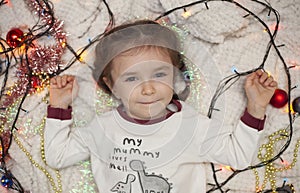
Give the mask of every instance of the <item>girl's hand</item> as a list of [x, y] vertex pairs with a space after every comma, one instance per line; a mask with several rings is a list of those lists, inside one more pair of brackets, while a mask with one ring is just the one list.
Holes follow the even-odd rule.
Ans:
[[275, 90], [277, 87], [277, 82], [267, 73], [261, 70], [257, 70], [249, 75], [246, 80], [245, 84], [245, 88], [246, 94], [248, 99], [247, 110], [252, 116], [259, 119], [263, 119], [265, 115], [266, 109], [273, 95]]
[[56, 76], [50, 79], [50, 106], [55, 108], [59, 108], [66, 109], [71, 105], [73, 99], [77, 96], [78, 90], [78, 86], [75, 79], [75, 76], [69, 75], [65, 75], [61, 76]]

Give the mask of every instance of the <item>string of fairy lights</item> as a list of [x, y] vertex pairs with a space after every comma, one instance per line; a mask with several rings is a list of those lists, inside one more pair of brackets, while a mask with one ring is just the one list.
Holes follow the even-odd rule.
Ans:
[[[214, 110], [220, 110], [215, 108], [214, 107], [217, 100], [220, 96], [230, 89], [230, 87], [240, 79], [240, 77], [245, 76], [255, 71], [260, 69], [264, 70], [265, 64], [268, 58], [271, 48], [274, 48], [279, 58], [283, 65], [287, 79], [288, 90], [286, 100], [288, 107], [294, 107], [292, 108], [288, 108], [289, 125], [289, 129], [283, 130], [286, 132], [285, 136], [286, 142], [280, 150], [276, 155], [272, 154], [268, 154], [265, 159], [261, 159], [261, 163], [248, 167], [242, 170], [235, 170], [231, 169], [232, 173], [227, 179], [220, 183], [217, 178], [216, 173], [220, 170], [216, 170], [214, 164], [211, 164], [215, 184], [209, 184], [213, 187], [207, 191], [208, 193], [218, 190], [221, 192], [227, 192], [231, 189], [223, 190], [223, 187], [234, 177], [240, 173], [249, 170], [254, 170], [258, 168], [266, 166], [268, 170], [269, 165], [272, 165], [275, 160], [282, 159], [281, 156], [287, 149], [291, 142], [293, 134], [293, 123], [299, 112], [299, 97], [294, 100], [291, 106], [291, 90], [297, 87], [291, 85], [291, 80], [290, 69], [294, 67], [294, 66], [291, 67], [287, 65], [278, 48], [284, 45], [276, 45], [275, 40], [279, 27], [280, 20], [280, 16], [277, 10], [275, 10], [267, 1], [263, 2], [255, 0], [250, 0], [267, 8], [269, 17], [273, 13], [276, 19], [276, 22], [273, 33], [271, 31], [267, 24], [258, 16], [254, 13], [236, 1], [230, 0], [224, 0], [222, 1], [231, 3], [240, 8], [246, 12], [245, 18], [251, 16], [257, 20], [265, 29], [269, 36], [270, 40], [267, 46], [265, 54], [261, 63], [258, 67], [245, 72], [239, 72], [235, 70], [233, 74], [221, 80], [219, 84], [211, 101], [210, 108], [209, 107], [208, 117], [211, 117]], [[266, 183], [266, 179], [269, 178], [271, 185], [272, 190], [267, 190], [264, 192], [278, 192], [276, 191], [294, 192], [292, 185], [287, 185], [283, 184], [283, 186], [278, 188], [276, 186], [274, 176], [273, 178], [274, 170], [271, 176], [266, 176], [264, 181], [262, 187], [259, 187], [258, 177], [257, 172], [255, 172], [256, 178], [256, 192], [262, 192], [265, 187]], [[167, 11], [156, 18], [157, 20], [170, 14], [178, 10], [184, 10], [185, 14], [184, 15], [188, 17], [192, 13], [187, 13], [187, 9], [198, 4], [204, 3], [206, 8], [209, 9], [208, 3], [211, 1], [207, 0], [200, 0], [202, 1], [197, 1], [184, 5], [176, 7]], [[298, 142], [295, 148], [295, 152], [293, 162], [289, 167], [285, 167], [285, 169], [291, 169], [295, 164], [299, 145]], [[274, 141], [271, 141], [271, 145], [275, 143]], [[273, 104], [274, 107], [278, 104]], [[281, 136], [280, 140], [284, 139]], [[280, 104], [279, 107], [283, 107]], [[290, 187], [288, 191], [287, 187]]]
[[[54, 192], [62, 192], [62, 188], [59, 171], [55, 171], [56, 174], [57, 184], [54, 183], [54, 179], [48, 170], [35, 161], [30, 153], [22, 144], [20, 140], [16, 137], [15, 132], [19, 130], [16, 126], [20, 113], [24, 110], [22, 106], [26, 98], [45, 89], [49, 84], [49, 79], [63, 72], [73, 65], [77, 61], [81, 61], [81, 54], [89, 48], [94, 43], [99, 40], [106, 30], [93, 39], [82, 51], [77, 54], [75, 50], [66, 42], [66, 34], [63, 30], [63, 22], [55, 18], [53, 8], [51, 1], [45, 0], [24, 0], [28, 7], [38, 18], [38, 22], [25, 33], [20, 28], [12, 28], [7, 34], [6, 39], [0, 38], [0, 55], [5, 57], [5, 61], [0, 65], [4, 64], [4, 70], [1, 69], [1, 76], [4, 76], [1, 88], [1, 115], [0, 119], [1, 123], [0, 131], [1, 135], [0, 139], [1, 143], [1, 168], [0, 173], [2, 174], [1, 183], [4, 187], [23, 193], [24, 190], [20, 183], [6, 167], [5, 160], [9, 158], [8, 151], [11, 145], [13, 137], [18, 146], [26, 155], [31, 163], [43, 172], [49, 181]], [[14, 86], [6, 87], [10, 69], [13, 64], [18, 66], [16, 75], [18, 79]], [[66, 48], [73, 53], [74, 57], [62, 70], [62, 63], [61, 58]], [[56, 44], [51, 46], [39, 46], [38, 39], [45, 36], [48, 37], [50, 36], [54, 38]], [[110, 16], [110, 21], [107, 27], [107, 31], [114, 26], [114, 21], [113, 14], [105, 0], [104, 2]], [[43, 143], [41, 140], [41, 156], [44, 163], [46, 163], [43, 154]], [[0, 2], [1, 6], [8, 4], [10, 2], [4, 0]], [[43, 138], [40, 131], [41, 139]]]
[[[115, 25], [114, 15], [109, 5], [106, 0], [102, 0], [99, 6], [103, 3], [108, 14], [109, 20], [104, 31], [92, 39], [89, 39], [89, 43], [78, 51], [72, 48], [67, 42], [66, 33], [63, 29], [63, 21], [56, 19], [51, 1], [45, 0], [24, 0], [28, 7], [28, 9], [38, 17], [37, 23], [24, 33], [22, 29], [16, 28], [12, 28], [7, 34], [6, 39], [0, 37], [0, 53], [1, 77], [3, 80], [0, 93], [0, 140], [1, 144], [0, 171], [2, 175], [1, 182], [2, 186], [23, 193], [24, 189], [21, 184], [6, 167], [6, 161], [9, 157], [9, 149], [14, 138], [19, 147], [26, 155], [32, 164], [42, 171], [51, 183], [52, 188], [54, 192], [62, 192], [61, 181], [59, 171], [55, 171], [57, 183], [54, 183], [54, 178], [47, 169], [35, 161], [14, 133], [19, 130], [16, 126], [21, 111], [26, 111], [23, 107], [23, 103], [27, 97], [47, 88], [50, 78], [68, 70], [76, 61], [83, 62], [82, 55], [110, 29]], [[264, 27], [270, 39], [267, 45], [265, 54], [257, 68], [242, 72], [235, 70], [233, 74], [221, 80], [217, 88], [211, 101], [209, 111], [207, 115], [211, 117], [215, 109], [216, 102], [220, 96], [230, 89], [240, 78], [260, 69], [264, 70], [265, 64], [272, 48], [274, 49], [283, 66], [286, 76], [288, 88], [285, 99], [285, 104], [292, 108], [288, 108], [289, 126], [272, 134], [269, 143], [262, 146], [259, 151], [259, 158], [262, 162], [248, 167], [242, 170], [235, 170], [231, 168], [232, 174], [222, 182], [219, 182], [217, 175], [218, 171], [213, 163], [211, 166], [213, 173], [214, 184], [208, 184], [212, 187], [206, 192], [228, 192], [228, 189], [224, 190], [227, 183], [238, 174], [245, 171], [253, 170], [256, 177], [256, 192], [263, 193], [280, 191], [285, 192], [294, 192], [293, 185], [284, 183], [281, 187], [277, 187], [273, 177], [275, 173], [290, 169], [295, 166], [300, 141], [298, 140], [295, 146], [293, 162], [289, 165], [282, 168], [277, 168], [272, 164], [277, 160], [281, 160], [282, 155], [290, 145], [293, 137], [293, 124], [300, 111], [300, 96], [292, 101], [291, 92], [296, 87], [292, 85], [290, 71], [296, 66], [289, 66], [287, 65], [278, 48], [284, 46], [276, 44], [275, 39], [278, 31], [280, 20], [280, 15], [267, 1], [252, 0], [250, 1], [265, 7], [268, 11], [267, 16], [275, 16], [276, 22], [273, 32], [268, 26], [260, 17], [237, 1], [231, 0], [200, 0], [173, 8], [161, 14], [153, 20], [159, 21], [173, 13], [179, 11], [184, 12], [184, 17], [187, 18], [193, 13], [187, 11], [188, 8], [202, 4], [209, 10], [209, 3], [213, 1], [227, 2], [246, 12], [244, 18], [254, 18], [258, 23]], [[49, 46], [39, 46], [38, 40], [45, 36], [51, 36], [55, 41], [55, 45]], [[13, 86], [8, 86], [8, 79], [11, 74], [9, 73], [12, 66], [17, 68], [16, 76], [17, 80]], [[262, 187], [260, 184], [257, 169], [262, 167], [266, 167], [266, 172]], [[73, 54], [73, 58], [69, 60], [66, 64], [62, 62], [61, 58], [67, 49]], [[274, 152], [274, 143], [284, 140], [285, 142], [278, 152]], [[6, 0], [0, 0], [0, 9], [4, 9], [9, 2]], [[264, 190], [269, 179], [271, 186], [271, 190]], [[43, 142], [41, 139], [41, 156], [43, 156]], [[269, 153], [266, 155], [262, 154], [265, 147]], [[275, 105], [282, 101], [275, 100]], [[43, 122], [38, 129], [41, 131]], [[42, 139], [42, 132], [39, 132]], [[84, 33], [88, 33], [88, 28]], [[44, 61], [47, 60], [47, 65]]]

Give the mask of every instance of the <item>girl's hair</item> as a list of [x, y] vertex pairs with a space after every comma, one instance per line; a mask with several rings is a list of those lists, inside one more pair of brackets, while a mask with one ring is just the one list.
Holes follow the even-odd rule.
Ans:
[[[157, 49], [161, 53], [169, 55], [174, 66], [181, 71], [184, 72], [186, 68], [183, 58], [180, 52], [181, 48], [179, 39], [174, 31], [153, 21], [149, 20], [140, 20], [135, 22], [121, 25], [114, 28], [107, 32], [100, 40], [96, 47], [96, 53], [94, 65], [93, 76], [97, 82], [100, 88], [111, 95], [111, 91], [104, 82], [103, 77], [106, 77], [113, 84], [110, 71], [111, 71], [111, 64], [116, 56], [120, 55], [133, 54], [137, 54], [142, 51], [146, 49]], [[178, 98], [176, 94], [175, 94], [174, 98]]]

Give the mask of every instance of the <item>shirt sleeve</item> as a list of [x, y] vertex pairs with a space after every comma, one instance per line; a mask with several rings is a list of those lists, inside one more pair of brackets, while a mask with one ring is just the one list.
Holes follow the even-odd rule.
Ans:
[[259, 131], [263, 130], [265, 122], [266, 116], [264, 116], [264, 119], [258, 119], [254, 117], [250, 114], [248, 112], [246, 108], [242, 117], [241, 116], [241, 121], [245, 124], [250, 127], [258, 130]]
[[[246, 110], [240, 119], [237, 124], [228, 123], [225, 121], [223, 116], [216, 116], [211, 118], [208, 126], [204, 127], [199, 127], [199, 135], [202, 139], [200, 141], [200, 154], [204, 159], [205, 161], [210, 162], [216, 163], [224, 165], [229, 165], [233, 168], [238, 169], [243, 169], [251, 165], [257, 153], [259, 147], [259, 143], [262, 136], [264, 136], [264, 132], [259, 130], [262, 130], [264, 125], [265, 119], [261, 120], [257, 119], [249, 114]], [[202, 120], [198, 122], [204, 123], [204, 121]]]
[[87, 160], [90, 154], [88, 148], [81, 135], [83, 133], [78, 131], [85, 128], [71, 128], [73, 121], [71, 117], [72, 108], [66, 109], [60, 109], [56, 108], [48, 107], [48, 113], [45, 126], [44, 135], [44, 144], [46, 161], [49, 166], [58, 169], [67, 167], [75, 164], [80, 161]]
[[72, 118], [72, 107], [70, 107], [67, 109], [56, 108], [52, 107], [49, 105], [47, 109], [47, 118], [59, 119], [62, 120], [68, 120]]
[[241, 121], [239, 121], [236, 128], [234, 128], [232, 132], [231, 129], [227, 129], [227, 126], [230, 127], [230, 124], [223, 127], [224, 131], [217, 134], [210, 134], [214, 132], [214, 128], [210, 128], [205, 138], [201, 145], [200, 154], [208, 159], [206, 161], [220, 164], [224, 165], [228, 165], [236, 169], [243, 169], [251, 165], [254, 158], [256, 156], [260, 139], [263, 135], [263, 132], [259, 132], [259, 131], [250, 127]]

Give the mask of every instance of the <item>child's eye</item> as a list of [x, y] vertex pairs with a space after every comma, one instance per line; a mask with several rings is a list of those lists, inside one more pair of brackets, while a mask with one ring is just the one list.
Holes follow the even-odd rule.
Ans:
[[160, 73], [157, 73], [153, 76], [156, 78], [158, 78], [166, 76], [167, 74], [163, 72], [158, 72]]
[[125, 80], [125, 82], [130, 82], [138, 80], [138, 78], [133, 76], [131, 77], [127, 77]]

